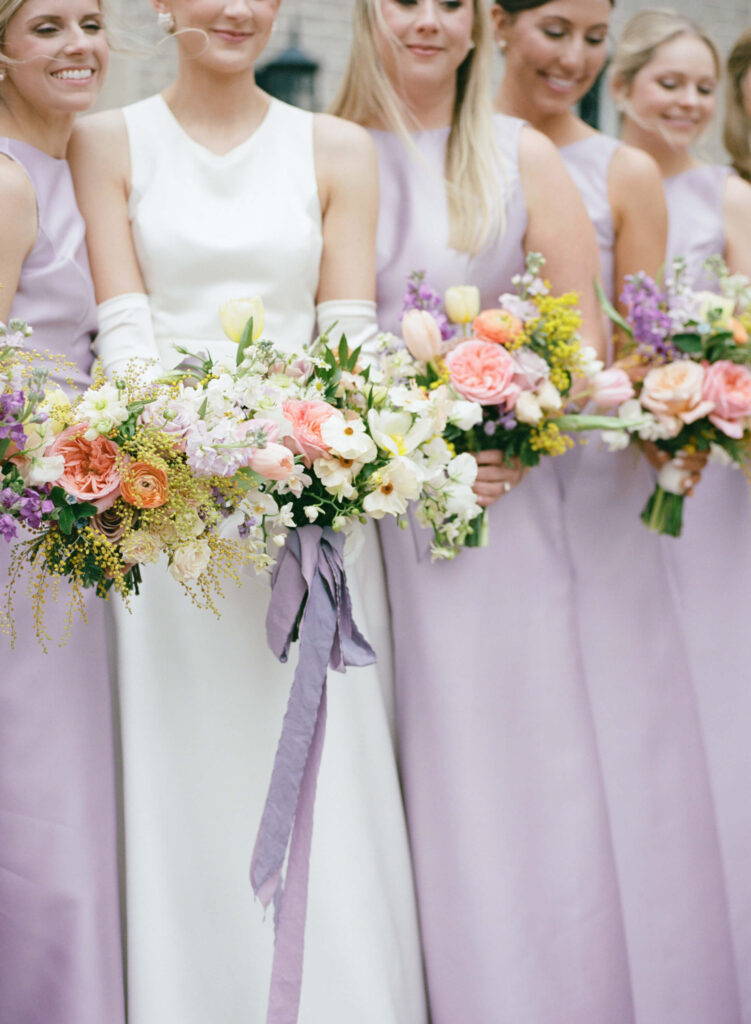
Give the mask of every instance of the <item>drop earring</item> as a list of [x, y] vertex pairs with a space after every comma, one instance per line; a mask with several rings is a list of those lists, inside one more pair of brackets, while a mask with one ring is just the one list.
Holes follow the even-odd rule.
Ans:
[[157, 22], [159, 26], [165, 33], [170, 34], [175, 31], [175, 22], [172, 13], [168, 11], [160, 11], [157, 15]]

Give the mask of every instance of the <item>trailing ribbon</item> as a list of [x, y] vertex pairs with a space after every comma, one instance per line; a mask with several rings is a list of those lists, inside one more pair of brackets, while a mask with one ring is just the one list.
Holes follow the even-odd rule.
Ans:
[[[340, 672], [348, 666], [363, 666], [376, 662], [375, 654], [354, 623], [342, 556], [345, 536], [330, 529], [308, 524], [289, 533], [272, 575], [272, 593], [266, 621], [267, 638], [271, 649], [282, 662], [287, 662], [290, 645], [300, 637], [299, 657], [274, 764], [271, 781], [252, 858], [250, 875], [253, 889], [265, 907], [274, 899], [276, 935], [267, 1024], [296, 1024], [301, 990], [309, 863], [315, 793], [326, 724], [326, 678], [328, 666]], [[289, 847], [286, 885], [282, 880], [282, 868]]]

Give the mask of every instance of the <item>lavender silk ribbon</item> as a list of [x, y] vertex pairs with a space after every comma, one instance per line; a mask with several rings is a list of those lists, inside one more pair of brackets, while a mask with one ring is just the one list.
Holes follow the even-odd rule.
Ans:
[[[301, 990], [309, 863], [316, 784], [325, 732], [326, 712], [326, 678], [328, 666], [340, 672], [348, 666], [363, 666], [376, 662], [375, 654], [354, 623], [342, 556], [344, 537], [331, 529], [308, 525], [290, 532], [272, 575], [272, 593], [266, 621], [267, 639], [272, 650], [283, 663], [287, 661], [290, 645], [300, 636], [299, 657], [251, 865], [251, 883], [264, 908], [274, 899], [276, 935], [267, 1024], [296, 1024]], [[289, 845], [286, 885], [282, 880], [282, 869]]]

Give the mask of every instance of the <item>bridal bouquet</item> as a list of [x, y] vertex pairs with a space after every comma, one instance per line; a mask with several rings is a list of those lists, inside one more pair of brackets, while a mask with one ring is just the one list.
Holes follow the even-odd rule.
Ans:
[[7, 541], [19, 540], [12, 554], [6, 611], [13, 632], [12, 596], [29, 564], [34, 571], [29, 584], [38, 635], [44, 639], [44, 596], [57, 577], [70, 582], [70, 602], [84, 612], [83, 589], [92, 588], [103, 598], [113, 589], [124, 596], [138, 591], [141, 564], [167, 557], [170, 573], [199, 603], [212, 608], [221, 573], [233, 576], [245, 557], [241, 548], [218, 535], [225, 512], [237, 498], [232, 483], [192, 462], [190, 453], [202, 426], [201, 395], [182, 384], [143, 384], [135, 373], [114, 384], [101, 379], [73, 399], [49, 382], [47, 369], [37, 369], [38, 356], [22, 347], [31, 332], [26, 325], [11, 322], [10, 329], [0, 328], [0, 533]]
[[[565, 431], [597, 429], [612, 422], [603, 416], [586, 416], [566, 409], [576, 399], [582, 399], [598, 386], [602, 367], [593, 348], [581, 346], [578, 333], [581, 322], [575, 293], [553, 296], [541, 275], [545, 260], [538, 254], [528, 254], [526, 272], [513, 278], [518, 293], [500, 295], [498, 308], [480, 311], [479, 291], [470, 285], [447, 290], [444, 315], [440, 300], [424, 282], [420, 271], [409, 280], [401, 329], [407, 353], [395, 346], [383, 356], [383, 366], [395, 378], [409, 379], [426, 392], [443, 386], [466, 403], [456, 405], [445, 434], [445, 441], [464, 454], [493, 449], [502, 451], [507, 465], [536, 466], [544, 455], [561, 455], [574, 444]], [[468, 547], [486, 543], [486, 517], [478, 513], [463, 541]], [[450, 321], [460, 326], [460, 333], [450, 327]]]
[[748, 343], [751, 326], [751, 288], [747, 279], [739, 275], [730, 276], [721, 257], [711, 257], [705, 266], [718, 279], [718, 292], [694, 291], [683, 284], [684, 262], [677, 259], [669, 286], [661, 287], [644, 273], [628, 277], [622, 300], [629, 311], [625, 319], [601, 296], [604, 308], [626, 337], [621, 364], [628, 368], [635, 394], [616, 408], [618, 419], [635, 421], [626, 434], [609, 430], [604, 436], [613, 451], [627, 446], [632, 437], [641, 442], [652, 442], [666, 459], [658, 474], [656, 486], [640, 516], [649, 528], [659, 533], [680, 536], [687, 476], [679, 461], [682, 454], [705, 453], [712, 459], [726, 465], [747, 467], [751, 458], [751, 347]]

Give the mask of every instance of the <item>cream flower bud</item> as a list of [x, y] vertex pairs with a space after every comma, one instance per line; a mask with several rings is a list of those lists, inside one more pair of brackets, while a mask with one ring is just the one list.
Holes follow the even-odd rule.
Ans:
[[543, 412], [540, 403], [535, 395], [528, 391], [524, 391], [519, 394], [513, 411], [516, 418], [519, 422], [531, 425], [535, 425], [539, 423], [543, 417]]
[[253, 319], [253, 341], [257, 340], [263, 331], [264, 323], [264, 308], [261, 298], [256, 296], [248, 299], [238, 299], [230, 300], [222, 304], [219, 311], [221, 326], [226, 336], [235, 343], [239, 343], [248, 320]]
[[440, 329], [433, 316], [427, 310], [411, 309], [403, 316], [401, 324], [402, 336], [406, 346], [412, 356], [418, 360], [428, 361], [440, 354], [442, 347], [442, 339]]
[[464, 286], [454, 286], [447, 289], [444, 300], [447, 315], [452, 322], [459, 324], [468, 324], [480, 313], [480, 295], [479, 290], [476, 286], [466, 285]]
[[538, 388], [536, 396], [539, 404], [542, 410], [546, 412], [554, 412], [560, 410], [563, 404], [560, 393], [551, 381], [547, 380]]

